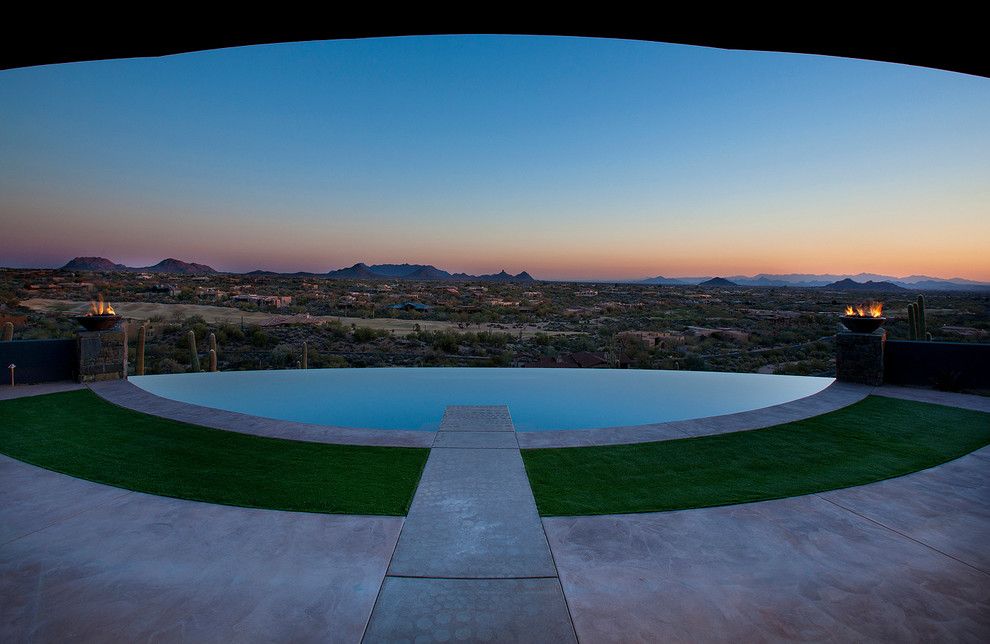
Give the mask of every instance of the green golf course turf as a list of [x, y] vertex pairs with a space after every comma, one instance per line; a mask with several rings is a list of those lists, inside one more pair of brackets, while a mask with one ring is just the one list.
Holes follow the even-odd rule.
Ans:
[[521, 450], [540, 514], [546, 516], [649, 512], [705, 507], [781, 498], [870, 483], [924, 469], [958, 457], [990, 443], [990, 414], [893, 398], [871, 396], [846, 408], [808, 419], [762, 429], [718, 435], [629, 445]]
[[312, 512], [387, 515], [406, 515], [428, 455], [429, 449], [336, 445], [284, 440], [213, 429], [165, 419], [125, 409], [106, 402], [87, 389], [0, 401], [0, 453], [41, 467], [101, 483], [152, 494], [238, 506]]

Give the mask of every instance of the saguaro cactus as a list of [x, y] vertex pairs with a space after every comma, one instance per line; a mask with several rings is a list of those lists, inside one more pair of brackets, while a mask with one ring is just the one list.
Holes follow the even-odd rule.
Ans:
[[193, 372], [198, 372], [201, 370], [199, 358], [198, 356], [194, 332], [191, 329], [188, 333], [188, 339], [191, 356], [191, 366]]
[[927, 339], [927, 329], [925, 313], [925, 300], [923, 295], [919, 295], [917, 298], [916, 309], [916, 319], [917, 329], [916, 334], [918, 339]]
[[308, 343], [304, 341], [303, 345], [302, 360], [302, 369], [308, 369]]
[[907, 308], [908, 313], [909, 335], [909, 340], [917, 340], [917, 331], [916, 310], [917, 304], [914, 303], [910, 303]]
[[13, 323], [9, 321], [4, 323], [3, 330], [2, 341], [12, 341], [13, 335]]
[[217, 372], [217, 354], [216, 350], [211, 348], [209, 354], [210, 363], [209, 368], [210, 372]]
[[218, 353], [217, 343], [215, 334], [211, 332], [209, 336], [209, 345], [211, 350]]
[[146, 330], [146, 326], [142, 325], [139, 329], [138, 336], [136, 354], [136, 360], [135, 373], [140, 376], [145, 374], [145, 350]]

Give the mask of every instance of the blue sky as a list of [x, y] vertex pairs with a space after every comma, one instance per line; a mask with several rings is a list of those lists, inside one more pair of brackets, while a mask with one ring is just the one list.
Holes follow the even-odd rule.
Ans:
[[224, 269], [327, 270], [356, 262], [427, 261], [454, 271], [528, 270], [539, 277], [564, 278], [775, 272], [851, 272], [922, 273], [990, 279], [990, 264], [983, 257], [990, 226], [990, 79], [902, 65], [793, 54], [728, 51], [648, 42], [553, 37], [439, 36], [300, 43], [230, 49], [159, 58], [77, 63], [0, 72], [0, 221], [8, 233], [0, 244], [1, 265], [59, 265], [75, 255], [100, 255], [135, 265], [174, 256]]

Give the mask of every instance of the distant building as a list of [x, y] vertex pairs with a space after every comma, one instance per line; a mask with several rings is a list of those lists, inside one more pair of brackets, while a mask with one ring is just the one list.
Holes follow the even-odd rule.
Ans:
[[173, 284], [161, 283], [149, 287], [147, 290], [150, 292], [166, 294], [170, 296], [178, 296], [181, 292], [179, 287]]
[[710, 328], [694, 326], [688, 326], [687, 328], [693, 335], [697, 336], [706, 337], [711, 336], [717, 333], [738, 341], [744, 342], [749, 339], [749, 333], [738, 329], [724, 327], [714, 328]]
[[292, 296], [262, 295], [250, 295], [244, 294], [233, 297], [233, 301], [242, 301], [254, 303], [260, 306], [264, 305], [276, 308], [282, 308], [291, 304]]
[[528, 368], [608, 368], [609, 364], [608, 355], [603, 352], [590, 352], [583, 351], [579, 352], [563, 354], [556, 357], [544, 356], [535, 361], [522, 365]]
[[205, 298], [220, 299], [226, 296], [227, 293], [215, 287], [197, 287], [195, 292], [197, 296]]
[[388, 306], [388, 308], [409, 311], [415, 311], [424, 312], [432, 308], [428, 305], [417, 302], [407, 302], [409, 301]]
[[685, 335], [666, 332], [636, 331], [624, 331], [617, 334], [617, 338], [630, 337], [636, 337], [643, 341], [648, 347], [653, 347], [666, 348], [673, 344], [681, 344], [685, 342]]
[[30, 284], [26, 287], [30, 290], [37, 290], [50, 289], [54, 290], [67, 289], [84, 289], [91, 288], [94, 284], [86, 282], [61, 282], [59, 283], [37, 284]]

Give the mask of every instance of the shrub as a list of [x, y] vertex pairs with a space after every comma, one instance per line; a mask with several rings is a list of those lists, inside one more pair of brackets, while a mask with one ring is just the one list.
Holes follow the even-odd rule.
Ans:
[[386, 331], [373, 329], [369, 327], [355, 327], [352, 333], [355, 342], [364, 343], [372, 341], [377, 338], [387, 336], [390, 334]]

